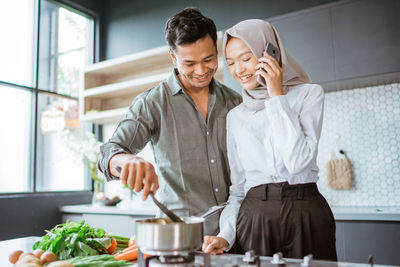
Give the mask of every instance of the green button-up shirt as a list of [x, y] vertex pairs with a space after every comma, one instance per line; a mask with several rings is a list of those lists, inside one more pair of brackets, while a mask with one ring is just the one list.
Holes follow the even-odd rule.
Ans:
[[[174, 71], [167, 80], [137, 96], [130, 107], [125, 117], [119, 124], [111, 139], [101, 147], [101, 157], [98, 166], [109, 180], [115, 179], [108, 170], [109, 162], [113, 155], [123, 152], [135, 154], [139, 153], [149, 141], [154, 154], [157, 174], [159, 178], [159, 188], [157, 195], [161, 202], [181, 216], [188, 216], [199, 215], [211, 207], [227, 200], [230, 184], [226, 142], [226, 114], [242, 101], [240, 95], [214, 79], [210, 85], [207, 120], [200, 113], [191, 97], [185, 91]], [[205, 222], [205, 234], [218, 234], [218, 216], [211, 216]]]

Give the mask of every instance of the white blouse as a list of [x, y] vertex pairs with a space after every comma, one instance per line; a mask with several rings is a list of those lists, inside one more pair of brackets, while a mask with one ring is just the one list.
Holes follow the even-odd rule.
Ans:
[[235, 241], [236, 227], [236, 221], [241, 203], [249, 189], [262, 184], [271, 183], [287, 182], [291, 184], [298, 184], [316, 182], [318, 178], [318, 168], [316, 162], [318, 143], [321, 131], [323, 114], [324, 93], [322, 87], [316, 84], [302, 84], [291, 88], [286, 95], [273, 97], [265, 102], [265, 109], [256, 112], [246, 109], [243, 103], [231, 110], [227, 116], [227, 150], [231, 173], [231, 183], [228, 204], [223, 211], [220, 218], [220, 232], [218, 236], [227, 240], [229, 244], [228, 251]]

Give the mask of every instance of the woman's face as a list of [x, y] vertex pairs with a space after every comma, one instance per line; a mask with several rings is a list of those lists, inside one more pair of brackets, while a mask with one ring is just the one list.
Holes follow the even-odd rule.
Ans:
[[229, 71], [234, 78], [240, 83], [243, 89], [250, 90], [255, 88], [259, 86], [259, 83], [257, 81], [257, 75], [255, 75], [256, 70], [256, 66], [258, 63], [257, 59], [245, 43], [240, 39], [235, 37], [231, 37], [228, 41], [225, 48], [225, 52], [226, 60], [228, 67]]

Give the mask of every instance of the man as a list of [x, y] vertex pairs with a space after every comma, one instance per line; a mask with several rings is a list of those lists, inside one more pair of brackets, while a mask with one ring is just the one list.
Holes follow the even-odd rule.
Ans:
[[[227, 112], [241, 102], [241, 96], [212, 78], [218, 66], [216, 41], [217, 37], [215, 24], [212, 20], [202, 15], [196, 8], [185, 8], [166, 22], [165, 37], [170, 48], [169, 52], [175, 67], [173, 72], [167, 80], [136, 97], [126, 116], [119, 124], [111, 139], [101, 147], [102, 156], [97, 167], [106, 175], [108, 180], [119, 178], [123, 183], [138, 192], [143, 190], [143, 198], [146, 199], [150, 191], [154, 193], [159, 188], [157, 195], [161, 202], [181, 216], [198, 215], [211, 207], [227, 200], [230, 182], [228, 162], [226, 152], [226, 130], [225, 125]], [[158, 177], [152, 164], [135, 155], [150, 141], [154, 155]], [[205, 234], [216, 234], [218, 230], [218, 216], [213, 216], [205, 222]], [[120, 174], [116, 169], [117, 165], [122, 168]]]

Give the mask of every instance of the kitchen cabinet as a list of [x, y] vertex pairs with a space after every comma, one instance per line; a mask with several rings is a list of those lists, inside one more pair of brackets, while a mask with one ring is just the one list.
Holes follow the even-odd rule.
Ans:
[[315, 82], [318, 83], [335, 80], [335, 71], [334, 52], [331, 27], [331, 21], [330, 10], [326, 8], [318, 8], [305, 11], [300, 13], [287, 16], [283, 16], [272, 20], [271, 22], [276, 28], [280, 36], [285, 47], [306, 70]]
[[[153, 87], [164, 80], [171, 74], [173, 67], [172, 61], [168, 52], [169, 50], [168, 46], [160, 47], [122, 57], [101, 62], [87, 66], [84, 71], [84, 83], [80, 93], [79, 101], [80, 105], [80, 120], [101, 124], [118, 122], [122, 119], [133, 100], [137, 95]], [[222, 32], [218, 32], [218, 40], [217, 45], [219, 52], [219, 65], [215, 77], [218, 81], [223, 81], [223, 70], [224, 62], [221, 51], [222, 41]]]
[[156, 211], [152, 208], [146, 208], [125, 210], [114, 207], [94, 207], [90, 205], [73, 205], [69, 206], [64, 206], [61, 208], [63, 224], [67, 220], [77, 222], [84, 220], [93, 227], [102, 228], [111, 233], [117, 235], [129, 237], [135, 235], [135, 221], [143, 219], [152, 218], [156, 217]]
[[400, 15], [400, 2], [395, 0], [378, 1], [374, 0], [352, 0], [350, 1], [340, 1], [329, 4], [268, 19], [277, 29], [287, 50], [291, 53], [308, 72], [314, 82], [322, 85], [326, 91], [369, 86], [373, 85], [400, 82]]
[[370, 255], [374, 256], [374, 262], [378, 264], [397, 265], [400, 263], [400, 257], [399, 253], [400, 243], [400, 222], [390, 221], [340, 221], [336, 220], [336, 243], [338, 258], [339, 261], [367, 263]]
[[400, 206], [367, 206], [363, 207], [357, 206], [332, 206], [332, 211], [334, 215], [336, 224], [336, 246], [339, 261], [344, 261], [366, 263], [370, 254], [374, 256], [374, 262], [380, 264], [400, 264], [400, 255], [397, 250], [400, 246]]
[[331, 8], [332, 16], [332, 31], [334, 43], [335, 59], [335, 71], [336, 79], [341, 80], [356, 77], [365, 76], [400, 71], [400, 2], [397, 0], [387, 0], [383, 1], [369, 0], [354, 1]]

